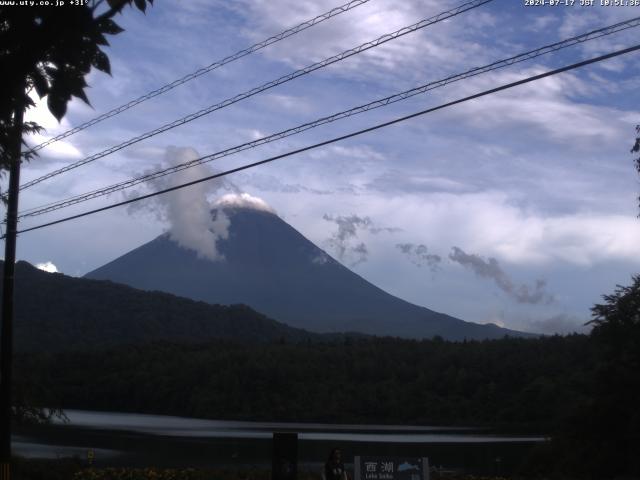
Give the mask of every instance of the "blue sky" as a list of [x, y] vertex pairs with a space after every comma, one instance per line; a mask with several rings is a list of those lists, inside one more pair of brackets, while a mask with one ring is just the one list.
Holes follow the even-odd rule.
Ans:
[[[122, 208], [19, 236], [18, 257], [34, 263], [52, 262], [64, 274], [81, 275], [134, 248], [176, 225], [175, 205], [212, 202], [221, 195], [238, 190], [260, 198], [308, 238], [368, 280], [403, 299], [471, 321], [546, 333], [582, 330], [591, 306], [640, 270], [639, 224], [636, 198], [640, 189], [629, 152], [639, 115], [639, 56], [635, 53], [490, 96], [229, 177], [227, 181], [214, 183], [133, 208]], [[120, 181], [177, 161], [175, 157], [210, 153], [521, 52], [639, 15], [639, 7], [525, 7], [524, 1], [498, 0], [295, 80], [29, 189], [21, 195], [21, 210]], [[89, 79], [92, 108], [74, 100], [60, 126], [41, 105], [29, 114], [47, 128], [46, 138], [338, 5], [334, 0], [193, 0], [186, 2], [159, 0], [145, 15], [129, 9], [118, 21], [127, 31], [111, 40], [112, 77], [93, 71]], [[438, 0], [373, 1], [213, 72], [50, 147], [23, 169], [23, 182], [302, 67], [463, 3]], [[638, 32], [634, 29], [451, 85], [375, 111], [328, 125], [163, 180], [163, 185], [179, 183], [186, 177], [237, 166], [365, 127], [537, 73], [634, 44]], [[152, 190], [155, 184], [22, 222], [27, 227]]]

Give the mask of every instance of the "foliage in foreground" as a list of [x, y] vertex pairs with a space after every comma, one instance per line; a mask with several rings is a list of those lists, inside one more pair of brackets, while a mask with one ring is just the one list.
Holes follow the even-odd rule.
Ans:
[[[139, 468], [117, 467], [103, 468], [87, 467], [83, 462], [76, 458], [51, 460], [31, 460], [16, 458], [15, 480], [184, 480], [271, 480], [271, 471], [267, 468], [245, 468], [231, 469], [209, 468], [161, 468], [153, 467]], [[435, 470], [430, 473], [433, 480], [508, 480], [504, 477], [471, 475], [450, 472], [446, 473]], [[298, 470], [298, 480], [321, 480], [319, 472], [302, 469]]]
[[77, 472], [79, 472], [83, 467], [82, 463], [77, 458], [51, 459], [27, 459], [20, 457], [12, 457], [12, 480], [71, 480]]
[[[77, 472], [71, 480], [271, 480], [271, 471], [266, 469], [238, 470], [229, 470], [193, 468], [181, 469], [139, 468], [108, 468], [104, 469], [84, 469]], [[298, 480], [320, 480], [320, 476], [314, 473], [306, 472], [298, 472]]]
[[[0, 6], [0, 72], [0, 92], [0, 172], [9, 168], [11, 156], [20, 143], [22, 135], [39, 131], [40, 127], [32, 122], [21, 123], [19, 113], [35, 105], [30, 95], [33, 90], [41, 98], [46, 97], [49, 110], [59, 120], [65, 115], [68, 103], [74, 96], [89, 104], [85, 91], [87, 84], [85, 78], [92, 68], [110, 74], [110, 62], [103, 48], [109, 45], [107, 37], [124, 31], [112, 18], [127, 5], [134, 4], [140, 11], [146, 11], [147, 3], [152, 4], [154, 0], [109, 0], [105, 9], [100, 14], [96, 8], [104, 2], [87, 1], [76, 4], [73, 8], [53, 8], [43, 2], [34, 2], [26, 8], [9, 5]], [[27, 151], [24, 157], [31, 158], [32, 154]]]
[[[241, 469], [193, 468], [176, 469], [172, 468], [86, 468], [78, 459], [50, 460], [31, 460], [19, 459], [15, 473], [15, 480], [181, 480], [271, 480], [271, 471], [267, 469]], [[464, 474], [440, 474], [436, 471], [431, 474], [433, 480], [507, 480], [506, 478], [491, 476], [479, 476]], [[317, 472], [309, 471], [303, 469], [298, 471], [298, 480], [320, 480], [320, 476]]]
[[[84, 469], [77, 472], [71, 480], [271, 480], [271, 471], [266, 469], [248, 470], [189, 469], [126, 468], [109, 468], [105, 469]], [[432, 473], [433, 480], [444, 478], [448, 480], [508, 480], [502, 477], [465, 475], [457, 474], [444, 476], [440, 476], [436, 473]], [[320, 480], [320, 475], [316, 473], [299, 470], [297, 480]]]
[[620, 286], [613, 294], [604, 296], [605, 303], [592, 307], [594, 328], [591, 336], [596, 362], [593, 369], [591, 386], [587, 402], [577, 406], [575, 410], [564, 419], [563, 427], [555, 441], [557, 449], [561, 454], [560, 467], [563, 471], [595, 478], [609, 478], [619, 475], [629, 475], [640, 476], [640, 345], [640, 275], [633, 277], [632, 285], [627, 287]]
[[102, 351], [20, 356], [17, 360], [17, 377], [41, 384], [41, 404], [85, 409], [127, 411], [223, 419], [368, 423], [485, 425], [518, 428], [526, 427], [554, 435], [551, 446], [534, 464], [584, 478], [609, 478], [626, 474], [640, 475], [640, 350], [640, 275], [627, 287], [621, 287], [593, 308], [594, 328], [590, 335], [452, 343], [437, 339], [416, 341], [387, 338], [347, 338], [343, 342], [321, 343], [309, 341], [252, 345], [218, 341], [197, 345], [161, 343]]
[[70, 408], [164, 414], [216, 419], [302, 421], [308, 422], [486, 425], [519, 428], [529, 426], [545, 434], [577, 404], [584, 402], [593, 365], [591, 344], [586, 336], [575, 336], [457, 343], [435, 340], [413, 341], [387, 338], [353, 339], [330, 343], [301, 342], [248, 345], [220, 341], [199, 345], [157, 344], [113, 349], [104, 351], [19, 356], [16, 360], [17, 385], [27, 380], [41, 385], [41, 404]]

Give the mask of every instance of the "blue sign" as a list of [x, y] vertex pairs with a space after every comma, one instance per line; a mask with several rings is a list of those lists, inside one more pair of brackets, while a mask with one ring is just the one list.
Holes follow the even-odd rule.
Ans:
[[427, 458], [405, 457], [380, 457], [356, 456], [354, 459], [354, 474], [355, 480], [429, 480], [429, 464]]

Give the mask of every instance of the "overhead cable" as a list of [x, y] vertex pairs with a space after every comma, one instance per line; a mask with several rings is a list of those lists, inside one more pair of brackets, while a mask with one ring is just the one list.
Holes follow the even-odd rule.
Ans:
[[277, 34], [204, 67], [171, 82], [161, 87], [113, 109], [31, 148], [33, 152], [40, 150], [53, 143], [75, 134], [105, 120], [121, 113], [152, 98], [156, 97], [192, 80], [232, 62], [251, 54], [266, 47], [305, 30], [324, 21], [348, 11], [370, 1], [371, 0], [353, 0]]
[[494, 0], [472, 0], [457, 7], [398, 30], [333, 56], [300, 69], [218, 103], [205, 108], [114, 146], [39, 177], [22, 185], [21, 190], [26, 189], [43, 181], [104, 157], [141, 141], [162, 133], [224, 108], [262, 92], [324, 67], [335, 63], [411, 33], [478, 7]]
[[24, 233], [66, 222], [150, 198], [235, 173], [324, 146], [354, 137], [414, 118], [482, 97], [565, 72], [639, 50], [640, 44], [631, 47], [616, 51], [540, 74], [528, 77], [524, 79], [506, 84], [466, 97], [430, 108], [367, 128], [278, 155], [266, 159], [241, 166], [185, 183], [99, 208], [20, 230], [16, 233]]
[[196, 159], [143, 175], [108, 186], [45, 205], [34, 207], [19, 214], [18, 218], [23, 218], [37, 216], [86, 201], [97, 198], [190, 168], [275, 141], [342, 119], [378, 108], [386, 106], [461, 80], [502, 68], [608, 35], [631, 28], [640, 26], [640, 16], [622, 22], [532, 50], [451, 76], [362, 105], [343, 111], [291, 128]]

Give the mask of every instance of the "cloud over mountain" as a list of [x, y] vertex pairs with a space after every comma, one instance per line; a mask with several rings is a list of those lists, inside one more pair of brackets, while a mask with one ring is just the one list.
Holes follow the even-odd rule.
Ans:
[[504, 292], [517, 302], [525, 304], [533, 304], [550, 303], [554, 301], [553, 297], [545, 291], [546, 284], [546, 280], [537, 279], [533, 287], [526, 284], [516, 285], [508, 275], [501, 267], [496, 259], [491, 256], [487, 261], [475, 254], [468, 254], [458, 247], [454, 246], [451, 253], [449, 255], [449, 259], [473, 271], [477, 276], [490, 279]]
[[[162, 220], [168, 224], [168, 233], [171, 239], [181, 246], [196, 252], [199, 257], [215, 261], [223, 259], [217, 247], [217, 240], [228, 238], [229, 220], [222, 211], [213, 217], [211, 213], [212, 207], [208, 197], [225, 187], [224, 180], [216, 180], [200, 183], [165, 194], [154, 197], [142, 207], [136, 206], [134, 210], [144, 208], [152, 211]], [[161, 190], [177, 185], [193, 181], [212, 174], [209, 166], [200, 164], [177, 172], [171, 175], [157, 178], [149, 182], [153, 190]], [[162, 168], [179, 165], [201, 157], [195, 149], [186, 147], [168, 147], [165, 152], [165, 156]], [[159, 170], [157, 166], [149, 171]], [[135, 191], [132, 196], [138, 196]]]
[[359, 238], [359, 232], [367, 232], [375, 235], [382, 232], [394, 233], [400, 230], [396, 228], [382, 227], [375, 226], [372, 220], [366, 216], [361, 216], [354, 214], [346, 216], [333, 216], [328, 214], [324, 214], [322, 219], [336, 224], [338, 229], [326, 243], [334, 251], [340, 260], [349, 262], [351, 266], [355, 266], [367, 260], [369, 253], [367, 246], [363, 241], [356, 242]]
[[433, 272], [437, 271], [442, 260], [442, 258], [438, 255], [429, 253], [427, 246], [423, 244], [402, 243], [400, 244], [396, 244], [396, 248], [406, 255], [413, 264], [419, 267], [425, 266]]

